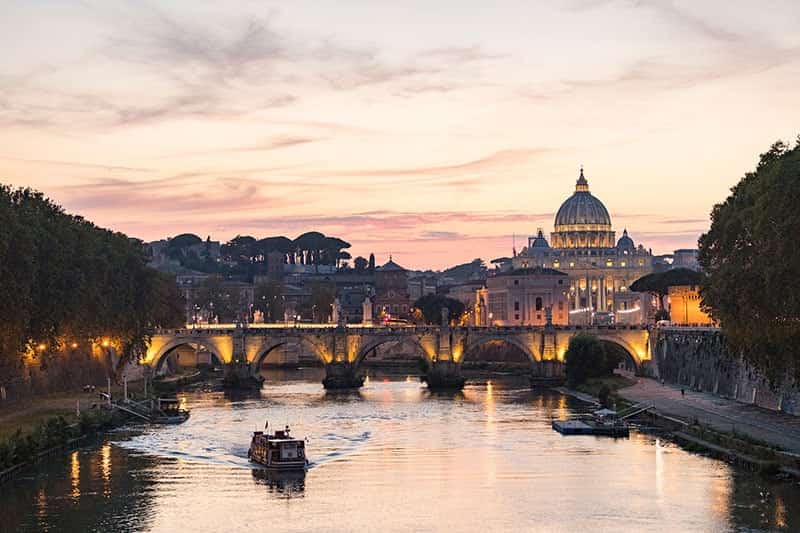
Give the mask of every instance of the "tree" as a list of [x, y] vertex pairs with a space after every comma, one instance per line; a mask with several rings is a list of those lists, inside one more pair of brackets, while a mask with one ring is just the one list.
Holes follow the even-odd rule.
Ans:
[[370, 273], [374, 273], [375, 269], [375, 257], [373, 253], [370, 253], [369, 258], [368, 264], [368, 268]]
[[432, 294], [428, 294], [420, 298], [415, 301], [413, 307], [420, 310], [425, 323], [430, 324], [440, 324], [442, 320], [442, 309], [446, 307], [449, 312], [449, 319], [451, 323], [457, 323], [464, 314], [466, 309], [464, 304], [460, 301], [442, 295]]
[[354, 260], [353, 264], [356, 271], [360, 273], [366, 271], [369, 265], [368, 260], [361, 256], [357, 256]]
[[580, 385], [590, 378], [603, 376], [609, 374], [605, 347], [596, 337], [586, 334], [578, 334], [570, 339], [567, 351], [565, 355], [565, 372], [568, 384], [572, 386]]
[[797, 282], [800, 275], [800, 248], [796, 242], [800, 227], [800, 143], [791, 149], [784, 143], [778, 142], [762, 155], [755, 171], [746, 173], [725, 201], [714, 206], [711, 215], [711, 227], [699, 240], [699, 262], [708, 276], [701, 290], [703, 308], [719, 323], [732, 347], [773, 380], [782, 379], [787, 371], [800, 380], [800, 293]]
[[227, 282], [220, 276], [210, 276], [196, 294], [194, 303], [212, 320], [216, 317], [221, 322], [232, 322], [243, 319], [248, 311], [246, 307], [247, 303], [246, 295], [238, 285]]
[[336, 297], [336, 287], [334, 283], [321, 281], [315, 281], [308, 284], [311, 293], [309, 301], [301, 308], [303, 316], [319, 323], [324, 322], [329, 322], [332, 314], [332, 305]]
[[262, 312], [264, 317], [265, 322], [278, 322], [284, 320], [285, 307], [285, 303], [283, 295], [283, 287], [281, 283], [273, 282], [260, 284], [255, 288], [253, 308]]
[[663, 304], [663, 300], [668, 294], [670, 286], [700, 286], [704, 280], [704, 274], [687, 268], [675, 268], [663, 272], [659, 272], [648, 274], [636, 280], [630, 285], [630, 289], [635, 292], [649, 293], [657, 297], [658, 303], [658, 310], [656, 314], [656, 320], [661, 320], [665, 315], [668, 320], [670, 315], [662, 308]]
[[176, 327], [183, 322], [183, 303], [173, 278], [148, 267], [143, 243], [124, 235], [99, 228], [80, 217], [71, 215], [40, 193], [29, 189], [14, 189], [0, 184], [0, 324], [0, 380], [14, 379], [22, 354], [36, 350], [42, 358], [57, 354], [66, 344], [88, 346], [102, 338], [112, 337], [124, 358], [133, 359], [143, 356], [150, 336], [156, 327]]

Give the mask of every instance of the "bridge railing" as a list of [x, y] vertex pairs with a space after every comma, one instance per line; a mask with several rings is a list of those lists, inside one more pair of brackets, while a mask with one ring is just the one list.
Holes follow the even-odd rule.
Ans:
[[[494, 326], [452, 326], [453, 331], [508, 333], [538, 332], [547, 330], [554, 331], [585, 331], [589, 332], [604, 331], [638, 331], [652, 329], [652, 325], [574, 325], [570, 326], [554, 325], [549, 327], [528, 325]], [[332, 324], [310, 324], [306, 323], [290, 324], [278, 323], [280, 324], [261, 324], [241, 326], [241, 329], [251, 334], [296, 335], [298, 333], [316, 334], [337, 331], [339, 326]], [[419, 334], [438, 332], [442, 329], [437, 325], [389, 325], [347, 324], [346, 332], [368, 334], [397, 333], [401, 332]], [[184, 328], [156, 330], [156, 334], [167, 335], [225, 335], [237, 329], [237, 324], [213, 324], [211, 325], [188, 325]]]

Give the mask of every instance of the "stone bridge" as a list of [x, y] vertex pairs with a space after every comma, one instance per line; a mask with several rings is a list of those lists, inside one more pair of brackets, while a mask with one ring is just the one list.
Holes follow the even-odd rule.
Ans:
[[443, 327], [437, 326], [387, 327], [327, 325], [301, 325], [297, 327], [278, 325], [251, 325], [247, 327], [232, 325], [220, 325], [207, 327], [158, 331], [153, 337], [143, 363], [157, 369], [172, 350], [183, 345], [199, 345], [209, 351], [226, 368], [226, 379], [229, 383], [260, 382], [259, 370], [262, 362], [272, 350], [289, 343], [305, 345], [324, 365], [326, 373], [325, 388], [350, 388], [360, 386], [363, 381], [358, 372], [360, 364], [373, 349], [385, 343], [403, 342], [415, 345], [427, 368], [426, 380], [430, 388], [460, 388], [465, 383], [460, 371], [462, 363], [474, 356], [479, 347], [491, 341], [502, 341], [518, 347], [530, 360], [532, 378], [557, 378], [563, 376], [563, 360], [570, 338], [579, 333], [587, 333], [622, 347], [629, 356], [629, 364], [639, 372], [649, 373], [650, 353], [650, 331], [643, 327], [611, 326], [582, 327], [578, 326]]

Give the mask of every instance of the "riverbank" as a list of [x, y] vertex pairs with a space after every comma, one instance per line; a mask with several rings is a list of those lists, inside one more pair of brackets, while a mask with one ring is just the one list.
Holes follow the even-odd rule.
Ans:
[[[69, 392], [35, 396], [4, 404], [0, 408], [0, 440], [14, 434], [18, 429], [23, 433], [29, 432], [46, 420], [54, 417], [63, 416], [70, 425], [77, 422], [77, 409], [80, 405], [80, 411], [85, 412], [91, 409], [92, 405], [97, 405], [107, 402], [99, 396], [99, 392], [108, 392], [106, 387], [97, 386], [94, 393], [86, 392], [81, 389], [77, 389]], [[143, 382], [133, 382], [128, 384], [128, 392], [139, 397], [143, 396]], [[112, 396], [116, 398], [122, 396], [124, 388], [120, 385], [113, 384], [111, 388]]]
[[656, 380], [639, 377], [634, 385], [618, 390], [617, 394], [622, 398], [634, 403], [650, 403], [659, 411], [689, 423], [696, 422], [721, 433], [742, 435], [750, 439], [800, 456], [800, 418], [783, 413], [772, 411], [732, 400], [717, 397], [707, 393], [688, 390], [681, 391], [679, 386], [667, 384], [663, 385]]
[[0, 439], [0, 485], [12, 479], [29, 467], [34, 467], [42, 460], [81, 446], [92, 437], [102, 434], [127, 422], [129, 418], [124, 412], [107, 408], [97, 408], [81, 414], [74, 423], [69, 423], [65, 417], [60, 415], [51, 417], [42, 421], [31, 430], [24, 432], [19, 427], [12, 434]]
[[[555, 389], [589, 403], [599, 405], [598, 397], [588, 393], [603, 385], [611, 387], [616, 384], [621, 386], [612, 389], [611, 393], [619, 410], [634, 404], [649, 404], [653, 408], [637, 417], [641, 421], [668, 432], [669, 437], [689, 451], [701, 452], [729, 462], [745, 466], [766, 475], [782, 475], [800, 478], [800, 455], [794, 451], [795, 439], [799, 436], [786, 423], [799, 423], [794, 417], [757, 408], [748, 409], [744, 406], [730, 405], [716, 397], [710, 407], [705, 394], [691, 395], [677, 388], [644, 378], [638, 378], [627, 385], [622, 381], [588, 384], [579, 390], [561, 388]], [[741, 413], [737, 416], [719, 411], [724, 408]], [[778, 428], [783, 422], [783, 432]]]

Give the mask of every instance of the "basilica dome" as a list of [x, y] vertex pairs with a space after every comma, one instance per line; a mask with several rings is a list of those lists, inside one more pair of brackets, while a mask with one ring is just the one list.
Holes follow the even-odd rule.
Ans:
[[556, 214], [555, 220], [556, 232], [560, 226], [574, 227], [579, 226], [592, 226], [592, 229], [600, 229], [599, 225], [610, 230], [611, 224], [610, 216], [603, 203], [589, 192], [588, 183], [581, 168], [580, 175], [576, 183], [575, 193], [563, 203]]
[[555, 248], [612, 248], [616, 244], [609, 214], [603, 203], [589, 192], [589, 186], [581, 167], [580, 175], [576, 183], [575, 191], [561, 206], [556, 214], [554, 231], [551, 235], [551, 245]]

